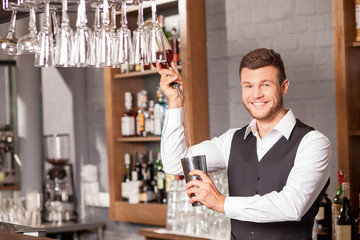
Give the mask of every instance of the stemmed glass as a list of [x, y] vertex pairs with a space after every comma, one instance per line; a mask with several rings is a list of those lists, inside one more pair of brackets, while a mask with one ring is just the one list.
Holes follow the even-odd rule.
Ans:
[[169, 43], [162, 29], [159, 25], [156, 16], [156, 5], [155, 0], [152, 0], [152, 27], [150, 31], [150, 40], [149, 42], [151, 58], [151, 62], [155, 68], [156, 66], [156, 62], [159, 62], [163, 68], [169, 68], [173, 57], [173, 52]]
[[73, 65], [72, 58], [71, 53], [72, 55], [73, 34], [73, 30], [70, 28], [69, 23], [69, 19], [67, 13], [67, 0], [63, 0], [62, 5], [62, 19], [61, 26], [56, 35], [56, 44], [55, 59], [55, 63], [57, 67], [66, 67], [71, 66]]
[[149, 39], [149, 31], [144, 27], [143, 8], [143, 0], [139, 0], [138, 16], [137, 25], [138, 23], [138, 28], [134, 31], [133, 35], [134, 59], [134, 63], [140, 65], [142, 70], [144, 65], [148, 65], [150, 62], [150, 56], [148, 47]]
[[100, 30], [100, 66], [112, 66], [111, 59], [111, 44], [112, 40], [111, 33], [109, 15], [109, 7], [108, 0], [104, 0], [103, 3], [103, 13], [102, 26]]
[[76, 31], [74, 35], [73, 50], [73, 60], [74, 66], [79, 67], [86, 67], [87, 65], [87, 61], [89, 52], [89, 41], [91, 33], [91, 29], [86, 26], [87, 21], [85, 0], [80, 0], [80, 3], [78, 7], [78, 12], [76, 25], [77, 27]]
[[97, 4], [96, 6], [94, 23], [93, 26], [93, 30], [91, 34], [89, 42], [90, 42], [88, 58], [88, 66], [93, 67], [100, 67], [100, 30], [101, 26], [100, 21], [100, 6]]
[[16, 55], [17, 53], [17, 40], [14, 35], [15, 32], [15, 28], [16, 18], [17, 11], [12, 11], [12, 14], [10, 22], [8, 29], [8, 32], [6, 37], [0, 37], [0, 48], [8, 52], [7, 53], [7, 54], [12, 55]]
[[118, 30], [118, 38], [116, 50], [116, 54], [117, 58], [116, 61], [116, 65], [120, 67], [122, 63], [128, 66], [134, 64], [133, 50], [132, 46], [131, 37], [131, 32], [128, 28], [127, 25], [126, 6], [126, 2], [122, 0], [121, 15], [121, 26]]
[[111, 28], [110, 32], [111, 38], [111, 59], [112, 67], [116, 68], [117, 50], [117, 44], [118, 38], [117, 40], [116, 25], [116, 10], [114, 6], [112, 6], [111, 9]]
[[53, 53], [54, 55], [53, 46], [53, 38], [52, 33], [50, 29], [50, 6], [49, 1], [45, 1], [45, 15], [43, 21], [43, 29], [39, 32], [38, 37], [39, 41], [38, 50], [36, 51], [35, 58], [35, 64], [33, 64], [37, 67], [49, 67], [53, 66]]
[[30, 32], [19, 39], [17, 45], [18, 50], [18, 54], [24, 54], [35, 53], [37, 48], [38, 41], [37, 37], [36, 18], [35, 9], [34, 5], [30, 5], [29, 20], [29, 24], [28, 28]]

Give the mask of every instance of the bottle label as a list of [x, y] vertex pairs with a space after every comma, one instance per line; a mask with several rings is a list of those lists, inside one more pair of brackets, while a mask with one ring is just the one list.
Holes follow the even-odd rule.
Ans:
[[128, 182], [122, 182], [121, 185], [121, 192], [122, 198], [127, 199], [128, 199], [130, 194], [129, 193], [129, 186]]
[[138, 114], [138, 116], [136, 118], [136, 123], [137, 135], [141, 136], [139, 135], [141, 135], [144, 130], [145, 132], [145, 122], [144, 115], [142, 114]]
[[351, 240], [351, 225], [336, 225], [336, 239], [339, 240]]
[[125, 116], [121, 118], [121, 132], [122, 136], [131, 136], [135, 135], [135, 122], [133, 117], [129, 116]]
[[315, 218], [317, 221], [325, 219], [325, 210], [324, 206], [320, 206], [319, 209], [319, 210]]

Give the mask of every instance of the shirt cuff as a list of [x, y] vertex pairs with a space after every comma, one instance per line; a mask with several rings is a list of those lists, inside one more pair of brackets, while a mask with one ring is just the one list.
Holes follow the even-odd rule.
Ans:
[[183, 108], [181, 107], [182, 108], [166, 109], [166, 110], [167, 124], [168, 127], [177, 127], [182, 125], [183, 123]]
[[225, 198], [224, 207], [224, 212], [226, 216], [232, 219], [243, 220], [241, 221], [246, 221], [261, 222], [257, 219], [251, 217], [246, 213], [248, 208], [249, 208], [249, 205], [253, 203], [257, 200], [261, 198], [259, 194], [251, 197], [227, 197]]

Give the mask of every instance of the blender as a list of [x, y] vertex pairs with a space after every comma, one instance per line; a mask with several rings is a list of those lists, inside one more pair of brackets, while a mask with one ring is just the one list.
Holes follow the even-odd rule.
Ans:
[[69, 134], [53, 134], [44, 136], [45, 150], [45, 159], [49, 166], [44, 165], [47, 170], [44, 185], [44, 209], [43, 218], [45, 222], [53, 222], [60, 223], [68, 221], [77, 221], [76, 204], [76, 199], [72, 166], [69, 162]]

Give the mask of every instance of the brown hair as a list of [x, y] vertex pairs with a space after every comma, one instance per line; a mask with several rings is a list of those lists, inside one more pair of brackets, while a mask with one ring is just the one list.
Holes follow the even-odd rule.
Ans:
[[281, 85], [284, 81], [286, 78], [285, 70], [283, 62], [281, 58], [280, 54], [271, 49], [262, 48], [258, 48], [258, 49], [253, 50], [246, 54], [241, 61], [239, 69], [239, 73], [240, 75], [243, 68], [248, 68], [254, 70], [263, 67], [270, 66], [274, 66], [278, 71], [278, 77], [280, 84]]

